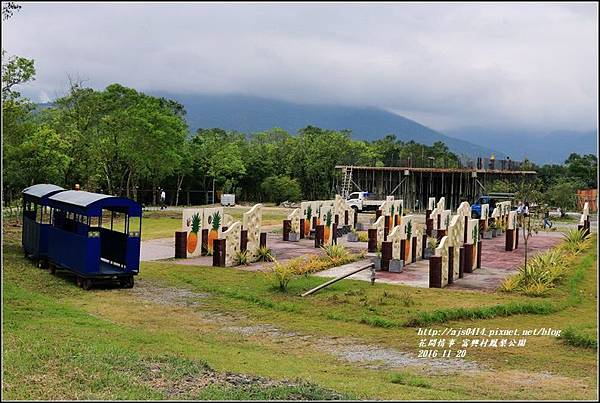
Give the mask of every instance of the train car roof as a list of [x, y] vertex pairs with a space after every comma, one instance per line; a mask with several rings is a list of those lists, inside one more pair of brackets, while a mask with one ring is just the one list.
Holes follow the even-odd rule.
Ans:
[[42, 198], [42, 197], [58, 192], [66, 190], [59, 186], [51, 184], [38, 184], [25, 188], [22, 192], [22, 194], [38, 198]]
[[49, 205], [56, 207], [65, 207], [77, 212], [92, 215], [100, 215], [102, 209], [123, 212], [132, 215], [141, 216], [141, 207], [138, 203], [131, 199], [108, 195], [77, 190], [69, 190], [61, 192], [49, 197]]

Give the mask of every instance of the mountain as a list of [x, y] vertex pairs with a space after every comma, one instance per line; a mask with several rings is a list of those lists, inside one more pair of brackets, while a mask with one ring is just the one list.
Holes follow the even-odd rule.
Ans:
[[544, 131], [484, 128], [480, 127], [467, 127], [448, 131], [450, 136], [467, 141], [476, 141], [482, 138], [488, 139], [489, 145], [502, 150], [514, 160], [522, 160], [526, 158], [538, 164], [554, 163], [559, 164], [564, 162], [571, 153], [588, 154], [597, 154], [597, 130], [587, 131], [571, 131], [567, 130], [557, 131]]
[[[262, 131], [277, 127], [293, 133], [306, 126], [311, 125], [334, 130], [348, 129], [352, 131], [352, 138], [372, 141], [383, 137], [388, 134], [395, 134], [397, 138], [403, 141], [413, 140], [418, 143], [430, 145], [437, 141], [443, 141], [454, 153], [471, 157], [488, 156], [493, 153], [492, 149], [467, 141], [450, 137], [402, 116], [376, 108], [341, 106], [300, 104], [271, 99], [238, 95], [190, 95], [159, 93], [152, 93], [156, 96], [162, 96], [176, 100], [185, 106], [187, 113], [186, 117], [191, 130], [195, 131], [199, 128], [219, 128], [247, 133]], [[495, 150], [497, 157], [503, 158], [504, 154]]]

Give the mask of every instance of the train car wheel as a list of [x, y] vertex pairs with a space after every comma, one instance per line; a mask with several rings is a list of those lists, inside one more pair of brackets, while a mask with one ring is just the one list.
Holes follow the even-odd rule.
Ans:
[[120, 280], [121, 286], [124, 288], [133, 288], [134, 284], [134, 278], [133, 276], [129, 276]]
[[84, 278], [82, 282], [82, 288], [85, 290], [89, 290], [91, 289], [93, 284], [91, 279], [87, 278]]

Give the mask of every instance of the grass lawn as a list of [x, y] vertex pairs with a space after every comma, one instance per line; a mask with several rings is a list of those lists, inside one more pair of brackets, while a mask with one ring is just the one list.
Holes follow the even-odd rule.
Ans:
[[[181, 231], [182, 219], [182, 215], [181, 211], [165, 210], [161, 211], [152, 210], [154, 211], [144, 211], [142, 225], [142, 240], [148, 240], [152, 239], [174, 237], [174, 231]], [[263, 208], [262, 225], [266, 226], [273, 225], [282, 225], [282, 222], [292, 210], [290, 209], [267, 207]], [[252, 207], [225, 207], [224, 212], [230, 215], [235, 219], [241, 222], [243, 213], [249, 210]]]
[[[135, 289], [100, 288], [87, 292], [76, 287], [69, 276], [53, 276], [21, 257], [19, 228], [6, 225], [4, 233], [3, 308], [4, 342], [3, 393], [7, 399], [288, 399], [292, 398], [315, 399], [347, 398], [372, 399], [594, 399], [597, 394], [597, 362], [595, 349], [597, 321], [596, 238], [592, 247], [571, 261], [569, 277], [545, 298], [532, 298], [515, 294], [416, 288], [345, 280], [304, 299], [299, 294], [325, 280], [307, 275], [291, 282], [287, 293], [278, 292], [265, 274], [231, 269], [143, 262]], [[570, 329], [565, 338], [530, 336], [524, 348], [468, 348], [465, 360], [449, 360], [458, 366], [435, 372], [431, 363], [445, 359], [424, 360], [425, 367], [392, 365], [389, 357], [398, 360], [417, 355], [420, 337], [411, 323], [424, 318], [431, 320], [430, 329], [478, 327], [492, 329]], [[151, 219], [180, 221], [169, 217], [147, 217], [143, 230], [152, 234]], [[363, 355], [381, 354], [378, 360], [365, 361]], [[514, 314], [521, 310], [535, 314]]]

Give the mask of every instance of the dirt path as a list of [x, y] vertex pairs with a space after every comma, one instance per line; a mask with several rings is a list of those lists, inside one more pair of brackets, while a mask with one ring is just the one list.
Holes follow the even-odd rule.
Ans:
[[351, 362], [371, 369], [396, 369], [408, 367], [413, 367], [428, 373], [449, 373], [479, 370], [484, 368], [476, 362], [457, 359], [446, 359], [418, 358], [415, 353], [401, 351], [386, 346], [362, 343], [360, 339], [327, 337], [284, 330], [268, 323], [260, 323], [248, 325], [248, 318], [239, 314], [234, 315], [229, 313], [215, 312], [202, 309], [202, 301], [211, 297], [206, 293], [196, 293], [187, 289], [159, 286], [147, 280], [139, 280], [134, 289], [129, 291], [132, 295], [145, 301], [165, 305], [190, 308], [195, 318], [209, 323], [221, 325], [218, 330], [225, 332], [263, 339], [267, 339], [276, 343], [284, 342], [288, 344], [292, 343], [303, 349], [309, 348], [327, 352], [341, 361]]

